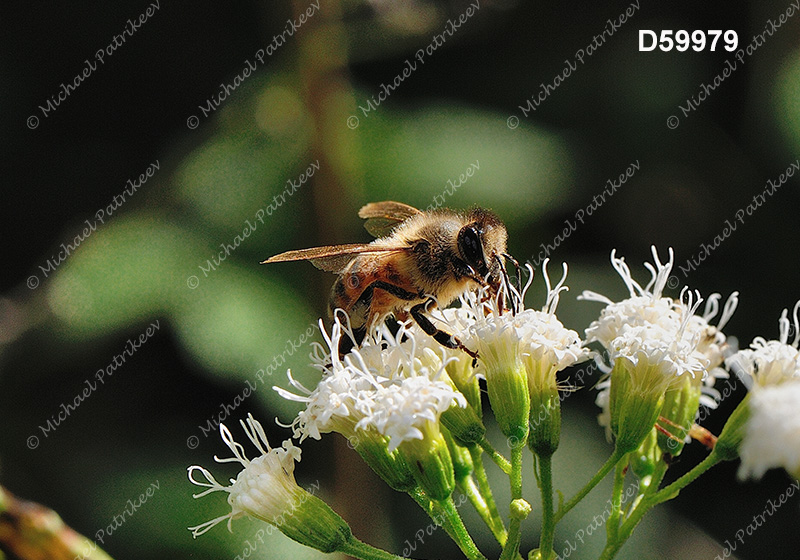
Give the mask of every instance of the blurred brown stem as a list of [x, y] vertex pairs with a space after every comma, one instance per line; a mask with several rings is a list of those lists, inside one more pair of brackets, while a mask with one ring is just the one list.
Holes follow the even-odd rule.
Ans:
[[[347, 128], [347, 117], [357, 108], [349, 77], [347, 36], [342, 19], [342, 8], [338, 0], [326, 0], [320, 12], [301, 29], [298, 36], [298, 51], [297, 66], [307, 109], [313, 122], [314, 132], [311, 148], [314, 158], [320, 160], [320, 172], [314, 176], [314, 202], [317, 222], [325, 242], [336, 241], [342, 234], [342, 217], [356, 213], [348, 193], [352, 193], [355, 186], [359, 185], [360, 165], [357, 146], [358, 131]], [[294, 0], [292, 4], [294, 15], [298, 17], [309, 8], [309, 0]]]
[[[350, 223], [358, 207], [349, 195], [360, 182], [360, 164], [358, 156], [358, 132], [347, 127], [347, 118], [357, 107], [349, 77], [347, 36], [342, 19], [342, 6], [338, 0], [326, 0], [320, 4], [319, 12], [309, 19], [298, 32], [297, 70], [305, 102], [314, 131], [311, 147], [311, 158], [320, 162], [320, 168], [313, 178], [313, 193], [315, 217], [321, 245], [344, 242], [343, 217]], [[339, 490], [339, 509], [351, 525], [354, 533], [379, 546], [391, 545], [390, 527], [387, 522], [386, 507], [387, 490], [376, 483], [369, 470], [356, 453], [337, 438], [335, 453], [337, 486]], [[292, 0], [293, 17], [297, 18], [309, 8], [312, 0]], [[328, 283], [318, 294], [327, 293]]]
[[22, 560], [75, 560], [76, 558], [84, 560], [113, 560], [96, 543], [67, 526], [56, 512], [37, 503], [21, 500], [0, 486], [0, 551], [12, 554]]

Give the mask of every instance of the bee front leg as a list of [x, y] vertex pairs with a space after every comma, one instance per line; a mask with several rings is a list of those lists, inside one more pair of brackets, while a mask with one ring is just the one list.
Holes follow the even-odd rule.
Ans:
[[435, 300], [430, 299], [425, 302], [411, 307], [410, 312], [412, 316], [423, 331], [434, 338], [440, 344], [448, 348], [455, 349], [459, 349], [463, 351], [473, 358], [473, 366], [475, 366], [479, 357], [478, 353], [470, 350], [455, 336], [448, 333], [436, 327], [425, 314], [428, 306], [435, 303]]
[[359, 346], [365, 337], [366, 333], [366, 324], [360, 327], [352, 330], [352, 337], [345, 333], [341, 336], [338, 348], [339, 358], [341, 359], [356, 347]]

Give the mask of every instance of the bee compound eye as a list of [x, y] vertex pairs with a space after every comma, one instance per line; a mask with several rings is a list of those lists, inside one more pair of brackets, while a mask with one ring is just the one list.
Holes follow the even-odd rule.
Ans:
[[483, 261], [482, 249], [479, 235], [474, 226], [465, 226], [459, 233], [459, 247], [463, 257], [467, 264], [477, 269]]

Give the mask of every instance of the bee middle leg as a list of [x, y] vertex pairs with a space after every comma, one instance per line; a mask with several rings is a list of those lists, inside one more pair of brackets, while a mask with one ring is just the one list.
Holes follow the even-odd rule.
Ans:
[[[372, 283], [366, 288], [359, 297], [354, 307], [355, 308], [361, 307], [365, 310], [369, 310], [374, 294], [374, 289], [381, 289], [404, 301], [411, 301], [419, 299], [424, 296], [419, 293], [414, 293], [397, 286], [381, 280]], [[356, 347], [360, 346], [366, 336], [368, 329], [368, 325], [364, 323], [352, 329], [353, 339], [349, 336], [343, 336], [340, 341], [338, 351], [341, 358]], [[368, 311], [364, 311], [365, 316], [368, 316]]]
[[435, 304], [435, 300], [430, 299], [425, 302], [411, 307], [410, 312], [412, 316], [425, 333], [431, 336], [440, 344], [448, 348], [455, 349], [459, 349], [463, 351], [473, 358], [473, 365], [475, 365], [479, 355], [465, 346], [456, 336], [450, 334], [445, 331], [438, 328], [433, 324], [425, 313], [429, 305]]

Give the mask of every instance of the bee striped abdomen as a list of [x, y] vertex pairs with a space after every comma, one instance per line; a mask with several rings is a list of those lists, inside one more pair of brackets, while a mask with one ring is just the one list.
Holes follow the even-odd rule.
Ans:
[[393, 311], [408, 307], [410, 303], [422, 300], [424, 296], [420, 291], [409, 279], [408, 274], [402, 271], [403, 262], [386, 258], [384, 262], [375, 263], [375, 259], [362, 259], [358, 256], [342, 273], [335, 283], [332, 290], [329, 310], [331, 314], [337, 307], [343, 309], [349, 313], [351, 325], [354, 329], [373, 326]]

